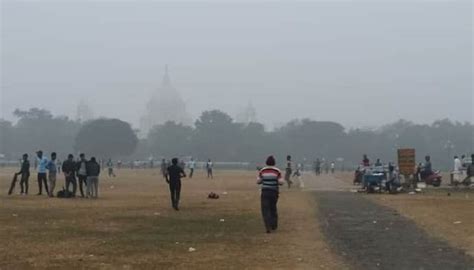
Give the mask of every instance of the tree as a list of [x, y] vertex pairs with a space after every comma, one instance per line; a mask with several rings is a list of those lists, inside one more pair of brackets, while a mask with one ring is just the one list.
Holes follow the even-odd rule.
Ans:
[[19, 118], [11, 133], [13, 140], [9, 141], [13, 153], [17, 158], [23, 153], [29, 153], [40, 149], [48, 153], [55, 151], [60, 155], [70, 153], [73, 149], [74, 143], [74, 139], [80, 127], [80, 123], [71, 120], [63, 116], [53, 116], [48, 110], [36, 108], [32, 108], [26, 111], [16, 109], [13, 114]]
[[1, 119], [0, 120], [0, 154], [11, 155], [12, 150], [13, 152], [12, 145], [13, 139], [14, 139], [12, 135], [13, 129], [11, 122]]
[[315, 121], [308, 119], [304, 119], [302, 120], [295, 120], [291, 121], [279, 129], [275, 131], [275, 134], [283, 146], [282, 150], [283, 150], [287, 153], [279, 153], [284, 155], [288, 154], [299, 155], [300, 158], [315, 159], [316, 157], [329, 159], [333, 159], [342, 154], [343, 151], [341, 147], [346, 135], [344, 131], [344, 127], [337, 123], [322, 121]]
[[225, 113], [218, 110], [211, 111], [205, 111], [195, 123], [196, 128], [193, 136], [194, 150], [194, 154], [204, 155], [204, 158], [210, 157], [211, 158], [220, 158], [221, 160], [230, 161], [238, 159], [237, 153], [238, 141], [240, 137], [240, 132], [239, 125], [233, 122], [233, 119]]
[[106, 119], [104, 118], [86, 122], [79, 131], [75, 140], [75, 150], [81, 152], [87, 153], [89, 156], [94, 155], [104, 158], [127, 156], [133, 153], [138, 143], [138, 138], [128, 123], [117, 119]]
[[148, 140], [149, 150], [153, 155], [158, 156], [172, 157], [190, 154], [190, 148], [193, 131], [193, 127], [186, 126], [169, 121], [164, 124], [153, 127], [148, 136]]

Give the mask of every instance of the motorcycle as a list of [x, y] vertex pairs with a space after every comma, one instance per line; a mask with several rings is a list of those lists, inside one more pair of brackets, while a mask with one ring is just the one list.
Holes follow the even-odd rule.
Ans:
[[428, 175], [424, 174], [421, 175], [421, 181], [426, 183], [426, 185], [431, 185], [435, 187], [439, 187], [441, 184], [442, 180], [442, 176], [439, 170], [438, 171], [434, 171], [434, 172]]

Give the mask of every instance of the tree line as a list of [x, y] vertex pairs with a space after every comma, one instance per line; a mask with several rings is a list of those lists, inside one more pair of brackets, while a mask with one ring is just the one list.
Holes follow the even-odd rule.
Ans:
[[339, 123], [306, 119], [293, 120], [278, 128], [269, 131], [260, 123], [237, 123], [225, 112], [214, 110], [203, 112], [192, 127], [172, 122], [156, 126], [151, 130], [146, 138], [138, 139], [135, 132], [129, 124], [118, 119], [98, 119], [82, 123], [60, 116], [53, 116], [48, 110], [33, 108], [27, 111], [17, 110], [13, 113], [19, 120], [15, 123], [0, 119], [0, 152], [11, 158], [17, 158], [23, 153], [29, 153], [38, 149], [66, 154], [82, 152], [92, 153], [103, 158], [126, 159], [146, 159], [151, 156], [155, 158], [181, 156], [192, 156], [200, 160], [209, 158], [221, 161], [246, 161], [259, 164], [268, 154], [276, 155], [281, 162], [286, 154], [291, 154], [296, 162], [312, 163], [316, 158], [324, 158], [329, 161], [344, 161], [347, 166], [356, 164], [360, 161], [362, 154], [368, 154], [372, 159], [379, 158], [385, 161], [396, 161], [396, 149], [405, 147], [416, 148], [417, 160], [421, 161], [424, 155], [431, 155], [435, 166], [446, 168], [451, 165], [453, 156], [474, 153], [474, 127], [472, 123], [460, 123], [445, 119], [436, 121], [430, 124], [418, 124], [408, 121], [402, 120], [373, 129], [346, 129]]

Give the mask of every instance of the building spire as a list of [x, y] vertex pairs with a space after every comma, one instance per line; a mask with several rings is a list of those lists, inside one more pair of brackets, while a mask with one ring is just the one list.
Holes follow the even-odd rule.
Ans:
[[171, 83], [169, 75], [168, 64], [165, 64], [165, 71], [163, 79], [163, 86], [169, 86]]

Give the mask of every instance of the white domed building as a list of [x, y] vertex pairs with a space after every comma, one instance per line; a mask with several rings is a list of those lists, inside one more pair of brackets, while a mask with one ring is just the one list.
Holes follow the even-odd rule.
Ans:
[[140, 133], [141, 137], [146, 137], [148, 133], [154, 126], [163, 124], [169, 121], [171, 121], [185, 125], [191, 125], [192, 121], [186, 110], [186, 105], [178, 91], [172, 86], [168, 71], [168, 67], [165, 65], [165, 72], [161, 86], [153, 93], [145, 108], [145, 113], [140, 122]]

